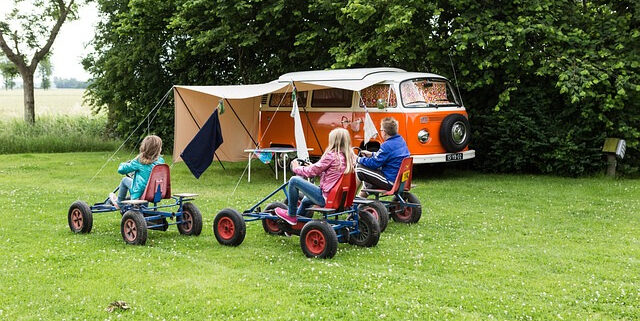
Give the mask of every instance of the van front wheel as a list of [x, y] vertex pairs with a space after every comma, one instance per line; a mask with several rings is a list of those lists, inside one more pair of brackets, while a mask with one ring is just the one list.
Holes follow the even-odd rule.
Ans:
[[470, 140], [471, 134], [469, 121], [463, 114], [451, 114], [442, 121], [440, 129], [440, 141], [447, 152], [451, 153], [460, 151], [466, 147]]

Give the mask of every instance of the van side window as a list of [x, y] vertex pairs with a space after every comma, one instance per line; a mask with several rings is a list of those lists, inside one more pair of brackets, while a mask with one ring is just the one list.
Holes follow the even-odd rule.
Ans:
[[[361, 90], [361, 97], [365, 104], [367, 108], [376, 108], [378, 105], [378, 100], [383, 100], [381, 101], [387, 102], [387, 107], [397, 107], [397, 99], [394, 91], [390, 85], [374, 85]], [[362, 107], [362, 102], [359, 102], [358, 106]]]
[[311, 107], [351, 107], [352, 101], [353, 91], [341, 89], [333, 88], [328, 89], [314, 90], [312, 96]]
[[[272, 93], [270, 98], [269, 105], [271, 107], [293, 107], [292, 94], [290, 91], [289, 93]], [[307, 96], [308, 92], [307, 91], [297, 92], [297, 99], [299, 107], [306, 107]]]

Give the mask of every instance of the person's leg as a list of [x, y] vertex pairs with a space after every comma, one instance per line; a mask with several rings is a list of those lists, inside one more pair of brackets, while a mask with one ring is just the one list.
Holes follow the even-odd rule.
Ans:
[[132, 184], [132, 178], [128, 177], [124, 177], [121, 182], [119, 187], [118, 194], [118, 200], [117, 198], [118, 203], [121, 203], [126, 198], [127, 194], [131, 188]]
[[378, 170], [374, 170], [360, 164], [357, 164], [355, 168], [356, 174], [360, 181], [364, 182], [365, 188], [373, 188], [380, 189], [389, 190], [393, 187], [393, 183], [389, 182], [384, 176], [382, 172]]
[[305, 196], [302, 201], [300, 206], [295, 214], [305, 216], [306, 209], [313, 205], [325, 206], [325, 201], [322, 192], [321, 188], [315, 185], [305, 181], [305, 182], [309, 184], [305, 184], [301, 191]]
[[[292, 176], [287, 187], [289, 188], [288, 195], [288, 205], [289, 211], [287, 212], [277, 208], [275, 210], [275, 214], [291, 224], [295, 224], [297, 221], [296, 214], [300, 213], [304, 213], [304, 207], [298, 208], [297, 204], [298, 200], [298, 193], [301, 192], [309, 197], [314, 204], [324, 205], [324, 199], [322, 196], [321, 189], [317, 186], [309, 182], [298, 176]], [[318, 192], [320, 196], [318, 200]], [[308, 207], [310, 205], [304, 204]]]

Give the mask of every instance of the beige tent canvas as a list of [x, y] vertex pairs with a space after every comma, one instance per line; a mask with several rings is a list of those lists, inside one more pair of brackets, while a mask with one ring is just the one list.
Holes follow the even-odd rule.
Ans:
[[303, 91], [328, 88], [336, 88], [357, 91], [375, 84], [382, 80], [336, 80], [286, 79], [282, 77], [278, 80], [262, 84], [223, 86], [174, 86], [175, 116], [173, 160], [176, 162], [181, 161], [180, 155], [184, 149], [217, 107], [221, 98], [225, 105], [225, 113], [219, 117], [224, 142], [216, 152], [219, 159], [225, 161], [242, 161], [246, 159], [245, 149], [258, 147], [259, 116], [262, 96], [271, 93], [292, 92], [294, 82], [298, 91]]

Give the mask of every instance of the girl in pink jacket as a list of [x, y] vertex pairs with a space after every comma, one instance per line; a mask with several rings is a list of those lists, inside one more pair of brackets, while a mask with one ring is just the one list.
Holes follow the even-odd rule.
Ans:
[[[288, 211], [280, 208], [275, 208], [275, 214], [290, 224], [295, 225], [297, 222], [297, 215], [304, 215], [307, 208], [315, 204], [321, 206], [325, 205], [326, 198], [331, 190], [339, 180], [344, 173], [349, 173], [353, 171], [354, 157], [351, 146], [350, 136], [347, 130], [342, 128], [336, 128], [331, 131], [329, 135], [329, 145], [319, 161], [311, 165], [303, 166], [294, 160], [291, 164], [292, 171], [299, 176], [292, 176], [288, 185]], [[320, 187], [304, 179], [305, 178], [315, 177], [320, 175]], [[299, 208], [297, 206], [299, 191], [304, 195]]]

